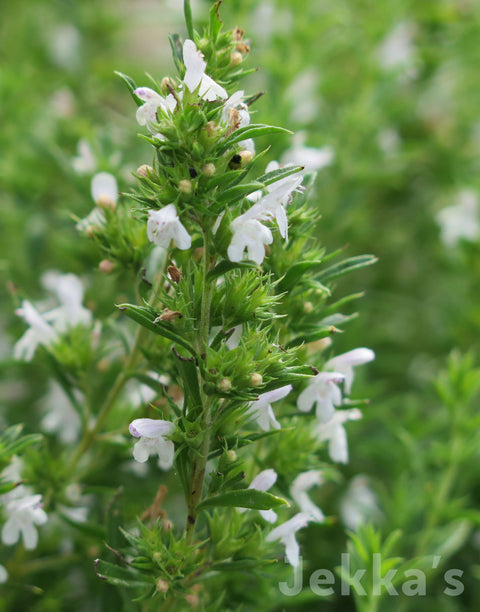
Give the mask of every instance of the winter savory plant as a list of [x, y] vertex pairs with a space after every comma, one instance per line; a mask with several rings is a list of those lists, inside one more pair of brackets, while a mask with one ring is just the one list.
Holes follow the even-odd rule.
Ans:
[[[135, 289], [110, 317], [102, 319], [84, 305], [84, 283], [73, 274], [45, 273], [41, 280], [51, 299], [38, 305], [25, 299], [16, 311], [29, 327], [14, 348], [15, 359], [29, 361], [39, 354], [49, 364], [53, 386], [42, 426], [48, 437], [22, 436], [19, 426], [5, 430], [1, 443], [2, 479], [0, 483], [3, 544], [34, 550], [40, 537], [65, 529], [75, 548], [90, 551], [90, 566], [102, 588], [118, 587], [126, 609], [154, 610], [268, 608], [283, 601], [277, 584], [300, 564], [302, 530], [308, 527], [320, 543], [331, 522], [309, 495], [337, 477], [334, 465], [348, 462], [347, 431], [350, 422], [361, 418], [361, 402], [351, 398], [355, 368], [374, 359], [372, 350], [360, 347], [336, 356], [330, 339], [354, 315], [341, 313], [359, 294], [331, 300], [335, 278], [373, 262], [373, 256], [356, 256], [338, 261], [343, 249], [327, 255], [314, 237], [319, 215], [317, 203], [308, 199], [315, 176], [301, 165], [267, 163], [269, 139], [289, 131], [254, 121], [253, 106], [261, 94], [247, 94], [237, 83], [252, 70], [244, 68], [251, 47], [240, 29], [224, 30], [218, 15], [219, 1], [212, 6], [208, 25], [200, 35], [193, 28], [189, 1], [184, 2], [188, 37], [170, 36], [176, 75], [139, 85], [120, 72], [137, 106], [136, 119], [153, 151], [152, 159], [137, 169], [137, 191], [119, 196], [116, 179], [104, 171], [92, 179], [92, 195], [96, 208], [76, 225], [85, 240], [91, 239], [101, 253], [100, 271]], [[5, 557], [0, 580], [18, 580], [23, 570], [14, 558]]]

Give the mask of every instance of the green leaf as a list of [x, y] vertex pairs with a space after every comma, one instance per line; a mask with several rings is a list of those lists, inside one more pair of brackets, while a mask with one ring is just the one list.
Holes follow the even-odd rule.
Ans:
[[179, 34], [173, 34], [169, 36], [169, 41], [171, 46], [173, 59], [177, 69], [180, 73], [184, 72], [183, 59], [183, 48], [181, 40]]
[[119, 71], [114, 71], [114, 73], [122, 79], [126, 84], [137, 106], [142, 106], [144, 103], [139, 97], [134, 94], [134, 91], [137, 87], [135, 83], [132, 78], [125, 74]]
[[266, 510], [283, 505], [289, 505], [285, 499], [275, 496], [267, 492], [250, 489], [244, 489], [246, 490], [232, 491], [206, 499], [197, 506], [197, 510], [202, 510], [208, 507], [238, 507], [262, 510]]
[[223, 208], [224, 203], [232, 204], [253, 192], [264, 188], [264, 184], [257, 182], [243, 184], [237, 185], [217, 194], [215, 198], [215, 203], [211, 208], [212, 211], [216, 211], [220, 208]]
[[251, 570], [260, 567], [271, 565], [277, 562], [275, 559], [268, 559], [244, 558], [246, 559], [230, 560], [226, 562], [222, 562], [214, 563], [211, 568], [212, 570], [224, 572], [225, 571], [229, 572], [234, 571]]
[[132, 570], [118, 566], [100, 559], [96, 559], [94, 563], [95, 571], [96, 575], [110, 584], [127, 588], [149, 587], [153, 587], [153, 579]]
[[303, 275], [307, 272], [315, 270], [323, 265], [323, 260], [316, 260], [312, 261], [304, 261], [293, 265], [280, 281], [278, 286], [280, 291], [288, 291], [290, 290], [301, 281]]
[[178, 344], [188, 350], [192, 355], [196, 356], [195, 350], [193, 348], [189, 343], [180, 336], [172, 325], [166, 322], [157, 320], [157, 313], [150, 308], [127, 304], [121, 304], [116, 307], [132, 319], [144, 327], [155, 333], [164, 337]]
[[281, 134], [293, 134], [293, 132], [284, 128], [262, 124], [251, 124], [240, 128], [239, 128], [232, 133], [224, 142], [219, 152], [223, 152], [236, 143], [244, 140], [266, 135], [283, 133]]
[[287, 349], [306, 343], [313, 342], [332, 335], [336, 333], [341, 333], [341, 330], [333, 326], [327, 326], [325, 327], [317, 327], [315, 331], [307, 334], [303, 334], [294, 338], [285, 345]]
[[287, 166], [266, 173], [257, 179], [261, 183], [267, 186], [276, 182], [293, 174], [300, 172], [304, 168], [301, 166]]
[[184, 0], [184, 12], [186, 25], [189, 39], [194, 40], [194, 36], [193, 21], [190, 0]]
[[378, 261], [376, 257], [372, 255], [362, 255], [360, 256], [352, 257], [331, 266], [325, 270], [324, 270], [316, 277], [320, 280], [333, 279], [357, 269], [359, 269], [373, 264]]
[[251, 269], [260, 270], [259, 266], [254, 262], [250, 261], [240, 262], [231, 262], [227, 260], [224, 260], [207, 273], [207, 280], [213, 280], [234, 269]]
[[57, 511], [58, 516], [66, 523], [74, 528], [81, 533], [96, 540], [105, 540], [107, 536], [106, 530], [95, 523], [87, 522], [79, 522], [75, 521], [62, 512], [61, 511]]
[[210, 10], [210, 14], [209, 33], [210, 34], [209, 38], [214, 42], [216, 41], [222, 27], [222, 23], [220, 19], [218, 10], [222, 0], [218, 0], [214, 4]]

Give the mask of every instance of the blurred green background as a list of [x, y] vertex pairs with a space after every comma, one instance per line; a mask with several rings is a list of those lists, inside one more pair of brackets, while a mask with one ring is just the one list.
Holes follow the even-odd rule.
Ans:
[[[339, 282], [338, 294], [365, 290], [365, 297], [356, 304], [361, 315], [334, 339], [336, 354], [362, 345], [374, 349], [378, 358], [361, 372], [356, 395], [371, 398], [363, 422], [348, 429], [351, 460], [345, 475], [365, 473], [374, 477], [391, 525], [407, 529], [404, 554], [409, 554], [408, 529], [412, 540], [420, 527], [407, 521], [408, 506], [424, 494], [405, 481], [403, 499], [397, 488], [413, 467], [400, 432], [408, 432], [415, 444], [428, 445], [442, 415], [431, 383], [453, 349], [477, 352], [480, 317], [480, 242], [476, 239], [445, 246], [436, 216], [442, 208], [456, 204], [462, 189], [478, 190], [480, 139], [480, 3], [474, 0], [405, 1], [345, 0], [225, 0], [220, 14], [227, 27], [242, 26], [251, 42], [250, 65], [260, 69], [243, 85], [248, 92], [267, 92], [256, 104], [255, 121], [281, 125], [303, 134], [310, 147], [331, 146], [335, 152], [334, 163], [318, 172], [315, 201], [322, 216], [318, 226], [318, 238], [330, 251], [345, 245], [347, 255], [373, 253], [379, 263]], [[2, 418], [15, 423], [19, 409], [29, 420], [28, 405], [46, 392], [42, 368], [13, 364], [9, 353], [24, 327], [13, 313], [18, 297], [41, 298], [40, 275], [46, 269], [92, 275], [88, 296], [99, 312], [111, 310], [111, 285], [96, 270], [98, 255], [88, 241], [78, 236], [72, 216], [84, 217], [92, 208], [89, 188], [91, 173], [79, 174], [73, 164], [79, 141], [86, 138], [95, 153], [96, 169], [115, 173], [123, 190], [127, 190], [136, 166], [150, 161], [149, 147], [135, 135], [138, 129], [131, 99], [114, 69], [131, 75], [138, 84], [146, 84], [145, 71], [157, 78], [173, 72], [167, 35], [171, 31], [185, 35], [182, 0], [83, 0], [20, 0], [0, 3], [0, 329]], [[472, 574], [468, 576], [468, 594], [460, 602], [434, 596], [409, 608], [413, 610], [473, 610], [480, 593]], [[314, 539], [308, 554], [316, 568], [336, 565], [339, 554], [333, 543], [327, 551]], [[479, 472], [474, 465], [463, 487], [478, 505]], [[269, 158], [279, 159], [292, 142], [286, 138], [273, 141]], [[460, 564], [479, 557], [473, 537], [464, 544]], [[210, 2], [191, 2], [197, 27], [205, 18]], [[322, 604], [327, 609], [349, 609], [346, 601]], [[338, 529], [339, 547], [344, 537]]]

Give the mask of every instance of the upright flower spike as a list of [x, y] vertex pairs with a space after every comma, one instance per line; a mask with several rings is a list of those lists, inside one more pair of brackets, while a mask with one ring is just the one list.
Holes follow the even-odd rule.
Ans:
[[328, 441], [329, 445], [329, 455], [333, 462], [348, 464], [348, 450], [347, 437], [344, 425], [348, 420], [358, 420], [362, 418], [362, 414], [360, 410], [356, 409], [348, 410], [337, 410], [328, 422], [318, 424], [314, 431], [320, 441]]
[[8, 501], [5, 505], [5, 510], [8, 517], [6, 522], [3, 527], [1, 534], [3, 543], [7, 545], [13, 545], [22, 537], [24, 545], [27, 550], [32, 550], [36, 547], [38, 540], [38, 534], [35, 525], [41, 525], [47, 522], [48, 518], [41, 506], [42, 495], [29, 495], [25, 497], [15, 498]]
[[325, 370], [333, 370], [344, 375], [344, 390], [346, 395], [350, 394], [354, 378], [354, 373], [353, 368], [358, 365], [362, 365], [375, 359], [375, 354], [371, 349], [365, 348], [357, 348], [337, 356], [329, 360], [325, 365]]
[[188, 39], [184, 41], [183, 50], [183, 59], [186, 69], [185, 75], [183, 81], [186, 87], [193, 93], [199, 88], [198, 94], [206, 101], [214, 101], [218, 99], [227, 99], [228, 95], [225, 89], [214, 81], [212, 78], [205, 74], [206, 64], [203, 58], [203, 54], [198, 50], [195, 44], [192, 40]]
[[166, 439], [175, 429], [175, 425], [168, 421], [145, 418], [133, 420], [129, 427], [130, 434], [140, 440], [134, 445], [133, 454], [135, 460], [141, 463], [146, 462], [151, 454], [157, 454], [159, 458], [159, 465], [163, 470], [167, 470], [172, 467], [174, 458], [174, 445], [172, 441]]
[[159, 210], [150, 210], [148, 214], [147, 231], [148, 238], [157, 245], [164, 248], [168, 248], [172, 239], [175, 241], [177, 247], [181, 250], [188, 250], [191, 246], [191, 238], [187, 231], [179, 219], [177, 213], [175, 206], [170, 204]]
[[248, 413], [258, 424], [264, 431], [269, 431], [271, 426], [275, 429], [280, 429], [281, 427], [274, 414], [271, 403], [278, 401], [288, 395], [292, 389], [292, 385], [288, 385], [259, 395], [258, 399], [251, 404]]
[[307, 494], [307, 491], [314, 486], [317, 486], [323, 484], [324, 480], [320, 471], [316, 470], [311, 470], [300, 474], [296, 479], [295, 479], [290, 488], [290, 492], [293, 499], [303, 513], [310, 515], [315, 522], [323, 522], [325, 517], [322, 511], [311, 500]]
[[[260, 491], [268, 491], [275, 483], [277, 479], [277, 473], [272, 469], [266, 469], [259, 473], [252, 481], [248, 488]], [[277, 515], [274, 511], [270, 509], [271, 510], [259, 510], [260, 514], [266, 521], [271, 523], [275, 523], [277, 519]]]
[[271, 542], [278, 540], [280, 540], [285, 547], [285, 554], [288, 561], [293, 567], [297, 567], [299, 564], [299, 546], [296, 540], [295, 536], [298, 531], [306, 526], [312, 520], [312, 516], [306, 513], [300, 512], [289, 520], [275, 528], [266, 536], [266, 541]]
[[297, 401], [297, 407], [302, 412], [309, 412], [316, 404], [316, 416], [320, 422], [326, 422], [335, 414], [335, 406], [340, 406], [342, 402], [342, 396], [340, 388], [338, 386], [345, 378], [343, 374], [339, 372], [321, 372], [310, 379], [307, 387], [299, 395]]

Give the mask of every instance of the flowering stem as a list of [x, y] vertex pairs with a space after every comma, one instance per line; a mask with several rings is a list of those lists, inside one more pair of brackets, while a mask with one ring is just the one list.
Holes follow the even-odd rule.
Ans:
[[[201, 390], [203, 410], [200, 422], [201, 430], [203, 437], [201, 445], [193, 461], [189, 486], [188, 509], [187, 520], [185, 529], [187, 542], [192, 542], [198, 515], [196, 508], [202, 499], [206, 465], [210, 448], [211, 433], [210, 428], [210, 398]], [[199, 329], [199, 348], [200, 358], [207, 360], [207, 350], [210, 332], [210, 312], [214, 285], [213, 281], [206, 280], [210, 267], [209, 231], [207, 227], [204, 234], [203, 271], [204, 285], [202, 297], [201, 314]]]

